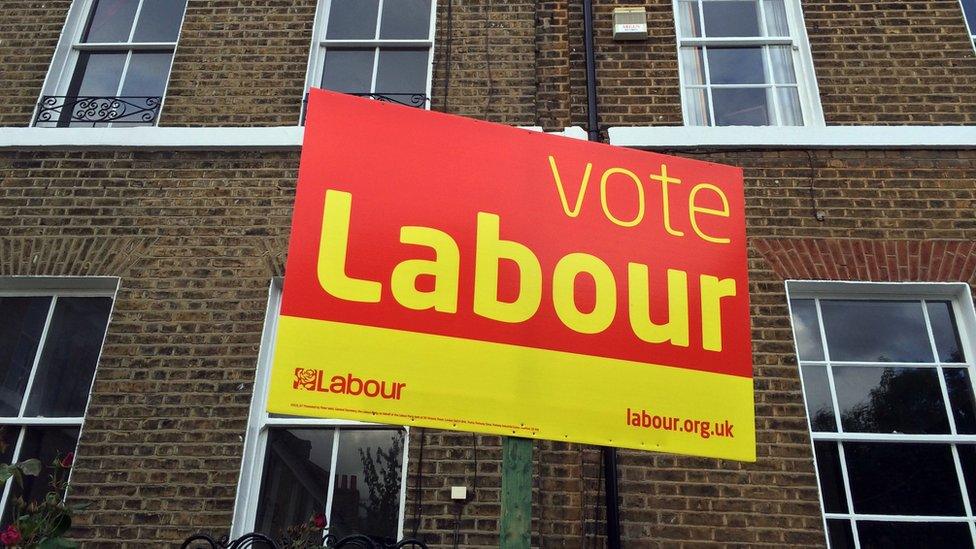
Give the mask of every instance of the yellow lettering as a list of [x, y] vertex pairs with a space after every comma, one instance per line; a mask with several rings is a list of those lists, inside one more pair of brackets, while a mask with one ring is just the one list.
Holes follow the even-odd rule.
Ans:
[[[490, 213], [478, 212], [477, 225], [474, 294], [473, 310], [478, 315], [503, 322], [515, 323], [522, 322], [532, 317], [538, 309], [542, 293], [542, 276], [540, 262], [529, 248], [517, 242], [499, 239], [499, 216]], [[516, 263], [520, 273], [518, 298], [512, 302], [500, 302], [497, 297], [499, 261], [505, 258]]]
[[722, 350], [721, 298], [726, 297], [736, 296], [736, 281], [730, 278], [722, 279], [707, 275], [700, 275], [702, 330], [702, 347], [706, 350], [718, 352]]
[[567, 216], [574, 218], [580, 214], [581, 207], [592, 169], [592, 163], [587, 163], [576, 200], [575, 207], [570, 211], [568, 201], [563, 183], [559, 174], [555, 158], [550, 155], [548, 159], [563, 209]]
[[[616, 313], [616, 285], [612, 272], [605, 262], [594, 256], [583, 253], [572, 253], [561, 258], [554, 268], [553, 277], [553, 302], [556, 313], [565, 325], [575, 331], [586, 334], [592, 334], [604, 331], [612, 322]], [[590, 274], [595, 281], [595, 307], [590, 313], [583, 313], [576, 307], [575, 292], [575, 282], [577, 275], [584, 272]]]
[[382, 285], [378, 282], [353, 278], [346, 275], [345, 269], [352, 195], [347, 192], [327, 190], [325, 200], [317, 264], [317, 275], [319, 283], [324, 290], [334, 297], [350, 301], [373, 303], [380, 302]]
[[[405, 307], [416, 310], [433, 309], [440, 312], [455, 313], [457, 309], [457, 302], [460, 256], [457, 244], [451, 236], [441, 231], [426, 227], [406, 226], [401, 228], [400, 239], [401, 243], [427, 246], [433, 249], [436, 255], [434, 260], [411, 259], [403, 261], [394, 268], [391, 278], [391, 288], [394, 298]], [[434, 280], [434, 289], [428, 292], [417, 290], [416, 281], [421, 275], [431, 275]]]
[[683, 270], [667, 269], [668, 287], [668, 321], [664, 324], [657, 324], [649, 319], [650, 302], [647, 264], [628, 263], [629, 289], [629, 316], [633, 331], [641, 340], [651, 343], [661, 343], [669, 341], [676, 346], [689, 347], [689, 322], [687, 276]]
[[[700, 230], [696, 217], [696, 213], [700, 213], [728, 218], [730, 214], [728, 199], [721, 189], [714, 185], [706, 183], [698, 183], [692, 190], [689, 196], [689, 216], [691, 225], [696, 234], [704, 240], [710, 242], [715, 243], [726, 244], [730, 242], [729, 238], [709, 236]], [[707, 189], [716, 193], [720, 198], [723, 206], [722, 210], [718, 210], [697, 206], [695, 199], [698, 192], [703, 189]]]
[[[644, 189], [638, 176], [629, 170], [622, 168], [612, 168], [605, 171], [601, 179], [601, 203], [605, 214], [610, 221], [622, 227], [633, 227], [640, 223], [644, 216], [645, 210], [645, 204]], [[628, 176], [634, 183], [638, 192], [638, 211], [634, 219], [630, 221], [623, 221], [614, 216], [610, 211], [608, 206], [606, 189], [608, 179], [614, 174], [622, 174]]]
[[666, 164], [661, 164], [660, 175], [650, 174], [651, 179], [662, 182], [662, 197], [663, 219], [665, 230], [670, 234], [676, 236], [684, 236], [683, 232], [673, 228], [670, 223], [670, 207], [668, 185], [671, 183], [680, 184], [682, 180], [668, 176]]

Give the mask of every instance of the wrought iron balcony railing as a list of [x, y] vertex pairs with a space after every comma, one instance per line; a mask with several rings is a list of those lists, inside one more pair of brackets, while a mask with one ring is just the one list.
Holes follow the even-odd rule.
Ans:
[[35, 126], [48, 127], [95, 127], [103, 125], [155, 125], [158, 116], [162, 98], [157, 96], [42, 96], [35, 119]]
[[[218, 539], [206, 534], [196, 534], [185, 540], [179, 549], [278, 549], [282, 547], [291, 547], [295, 545], [293, 541], [288, 539], [280, 540], [275, 540], [261, 533], [253, 532], [231, 541], [226, 535]], [[345, 548], [356, 549], [428, 549], [427, 544], [417, 539], [404, 539], [398, 542], [390, 540], [382, 540], [359, 534], [355, 534], [340, 538], [332, 534], [328, 534], [317, 542], [309, 545], [310, 548], [316, 548], [341, 549]]]
[[[361, 97], [413, 107], [422, 108], [426, 107], [429, 100], [428, 95], [421, 93], [376, 93], [370, 92], [368, 93], [345, 93], [349, 95]], [[303, 100], [301, 121], [304, 126], [307, 112], [308, 98], [308, 94], [306, 93]]]

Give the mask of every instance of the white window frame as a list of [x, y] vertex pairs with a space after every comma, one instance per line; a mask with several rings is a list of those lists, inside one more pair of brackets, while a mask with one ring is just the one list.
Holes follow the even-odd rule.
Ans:
[[[108, 330], [111, 325], [119, 282], [118, 277], [60, 277], [6, 276], [0, 278], [0, 297], [52, 297], [39, 340], [18, 416], [14, 417], [0, 417], [0, 426], [10, 426], [20, 429], [10, 461], [17, 463], [27, 427], [79, 427], [79, 443], [83, 434], [84, 420], [87, 416], [92, 391]], [[100, 344], [91, 386], [89, 387], [83, 414], [77, 417], [25, 417], [24, 413], [44, 347], [55, 308], [59, 297], [109, 297], [111, 301], [105, 332]], [[0, 510], [6, 508], [13, 483], [8, 481], [3, 487], [0, 499]]]
[[92, 10], [97, 0], [73, 0], [68, 12], [57, 46], [30, 121], [30, 126], [36, 126], [36, 119], [40, 104], [44, 96], [65, 96], [74, 75], [79, 54], [84, 51], [107, 51], [126, 50], [127, 56], [116, 92], [117, 96], [121, 94], [133, 50], [169, 52], [173, 53], [160, 103], [153, 126], [158, 126], [165, 104], [173, 64], [185, 21], [186, 10], [191, 0], [184, 5], [184, 10], [180, 20], [179, 31], [175, 42], [132, 42], [144, 0], [140, 0], [135, 13], [128, 41], [115, 43], [83, 43], [82, 38]]
[[[703, 126], [691, 126], [688, 121], [691, 120], [685, 95], [686, 86], [693, 85], [685, 82], [684, 70], [681, 65], [681, 47], [728, 46], [790, 46], [791, 48], [803, 124], [795, 126], [768, 125], [773, 127], [798, 128], [809, 126], [825, 126], [818, 85], [801, 6], [799, 0], [783, 0], [790, 32], [790, 37], [761, 37], [685, 38], [681, 36], [681, 23], [679, 19], [682, 15], [679, 8], [680, 0], [672, 0], [676, 43], [677, 66], [679, 79], [679, 92], [681, 100], [683, 122], [685, 126], [709, 128], [719, 127], [710, 123]], [[764, 1], [758, 0], [760, 24], [765, 29], [766, 22]], [[710, 92], [705, 92], [710, 115], [714, 119], [715, 113]], [[768, 87], [767, 83], [762, 85], [729, 85], [736, 88]], [[704, 29], [704, 10], [699, 9], [699, 27]], [[768, 74], [773, 74], [766, 55], [764, 56], [765, 69]], [[704, 71], [708, 71], [707, 53], [703, 50]], [[704, 89], [713, 88], [715, 84], [705, 84]], [[779, 105], [774, 103], [773, 107], [777, 112], [777, 121]]]
[[[379, 48], [429, 48], [425, 94], [427, 99], [423, 108], [429, 109], [431, 100], [434, 54], [436, 30], [437, 0], [431, 0], [431, 10], [427, 39], [382, 39], [378, 38], [383, 10], [385, 0], [378, 0], [376, 31], [377, 38], [349, 40], [326, 39], [326, 35], [332, 0], [318, 0], [315, 14], [303, 97], [306, 97], [311, 88], [320, 86], [323, 74], [326, 48], [330, 46], [338, 46], [348, 48], [374, 48], [373, 72], [370, 87], [370, 93], [394, 93], [400, 90], [375, 90], [378, 62]], [[299, 117], [299, 126], [304, 122], [304, 107]]]
[[[280, 277], [271, 281], [268, 297], [268, 302], [259, 353], [242, 459], [241, 468], [231, 528], [231, 540], [254, 531], [260, 495], [269, 432], [271, 428], [369, 428], [392, 429], [398, 426], [368, 423], [342, 419], [292, 418], [271, 418], [267, 411], [267, 399], [276, 332], [280, 310], [283, 281]], [[410, 428], [403, 425], [404, 433], [397, 538], [402, 540], [406, 508], [407, 484], [407, 465], [410, 437]], [[333, 438], [332, 463], [329, 473], [329, 484], [322, 487], [327, 493], [325, 515], [330, 518], [336, 479], [336, 464], [338, 457], [338, 447], [340, 436]]]
[[[823, 525], [829, 548], [828, 519], [849, 520], [856, 549], [861, 547], [855, 521], [940, 522], [967, 523], [973, 540], [976, 545], [976, 501], [970, 502], [956, 443], [976, 443], [976, 435], [948, 434], [845, 433], [842, 426], [832, 370], [826, 369], [838, 431], [830, 433], [813, 431], [806, 400], [806, 389], [799, 371], [808, 431], [811, 435], [810, 450], [814, 456], [814, 442], [837, 442], [839, 463], [848, 513], [827, 513], [821, 488], [819, 466], [814, 460]], [[949, 444], [960, 486], [965, 515], [956, 517], [917, 515], [876, 515], [855, 513], [845, 455], [841, 442], [934, 443]], [[934, 300], [950, 302], [959, 334], [960, 343], [966, 363], [945, 363], [945, 367], [968, 369], [971, 381], [976, 385], [976, 312], [970, 288], [966, 283], [905, 283], [837, 282], [790, 280], [785, 283], [793, 338], [798, 365], [845, 365], [899, 367], [937, 368], [951, 433], [955, 433], [956, 427], [945, 379], [942, 374], [943, 366], [936, 348], [927, 309], [923, 305], [923, 313], [934, 358], [933, 363], [909, 363], [887, 362], [880, 363], [831, 361], [823, 326], [819, 300], [824, 299], [898, 300], [921, 301]], [[791, 303], [792, 299], [815, 299], [824, 357], [821, 361], [800, 360], [798, 343]]]

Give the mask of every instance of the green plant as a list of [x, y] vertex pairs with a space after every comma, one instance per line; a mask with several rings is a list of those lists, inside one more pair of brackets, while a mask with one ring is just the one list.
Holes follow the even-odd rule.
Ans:
[[[72, 452], [63, 457], [59, 456], [51, 462], [50, 490], [42, 500], [29, 502], [25, 501], [22, 495], [18, 495], [13, 502], [13, 522], [0, 529], [0, 543], [7, 547], [46, 549], [71, 548], [78, 547], [76, 543], [64, 537], [71, 525], [71, 518], [78, 511], [83, 509], [85, 505], [67, 505], [64, 500], [68, 476], [74, 457]], [[19, 493], [24, 494], [24, 477], [40, 475], [42, 470], [41, 462], [36, 459], [30, 459], [14, 464], [0, 464], [0, 485], [12, 479], [15, 483]]]

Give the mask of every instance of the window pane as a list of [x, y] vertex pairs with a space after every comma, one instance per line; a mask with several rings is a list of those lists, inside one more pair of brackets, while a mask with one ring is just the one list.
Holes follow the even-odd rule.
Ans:
[[821, 306], [829, 353], [832, 360], [849, 361], [893, 362], [932, 362], [932, 354], [920, 302], [912, 301], [821, 300]]
[[963, 368], [945, 368], [944, 373], [957, 433], [962, 434], [976, 434], [976, 405], [971, 378], [967, 369]]
[[867, 548], [898, 547], [947, 547], [957, 548], [972, 547], [973, 542], [968, 526], [964, 523], [954, 523], [866, 521], [858, 521], [857, 526], [861, 547]]
[[375, 39], [378, 0], [330, 0], [326, 39]]
[[836, 442], [816, 441], [814, 445], [820, 489], [824, 501], [825, 511], [829, 513], [847, 513], [848, 509], [839, 458], [839, 454]]
[[701, 88], [693, 88], [689, 89], [685, 89], [684, 95], [687, 106], [688, 119], [687, 124], [693, 126], [706, 126], [710, 124], [709, 113], [706, 90]]
[[[758, 47], [735, 48], [715, 47], [708, 47], [707, 52], [710, 80], [711, 84], [761, 84], [767, 82], [762, 54], [762, 48]], [[716, 110], [719, 110], [716, 104]]]
[[159, 53], [133, 52], [122, 89], [121, 96], [162, 96], [166, 85], [172, 57], [172, 53]]
[[852, 549], [855, 547], [851, 528], [851, 524], [849, 520], [827, 520], [829, 543], [831, 549]]
[[701, 85], [705, 84], [704, 69], [704, 65], [701, 48], [693, 47], [686, 47], [680, 49], [681, 57], [681, 68], [685, 85]]
[[95, 43], [104, 42], [127, 42], [129, 37], [136, 10], [138, 5], [138, 0], [96, 0], [87, 26], [81, 42]]
[[333, 49], [326, 50], [323, 74], [322, 87], [343, 93], [366, 93], [371, 91], [372, 70], [375, 53], [374, 49]]
[[183, 16], [186, 0], [144, 0], [134, 35], [133, 42], [177, 42]]
[[682, 37], [701, 37], [700, 21], [698, 3], [696, 2], [680, 1], [678, 7], [679, 11], [680, 31]]
[[385, 1], [382, 17], [380, 33], [380, 39], [426, 39], [429, 35], [431, 0], [399, 0], [395, 2]]
[[53, 428], [28, 428], [19, 454], [16, 459], [18, 462], [33, 458], [39, 459], [43, 468], [38, 476], [24, 476], [23, 491], [15, 484], [11, 484], [11, 491], [3, 515], [2, 524], [9, 524], [11, 514], [14, 510], [14, 500], [18, 497], [23, 497], [27, 503], [42, 500], [51, 489], [50, 479], [55, 470], [50, 464], [57, 458], [62, 458], [76, 449], [79, 435], [79, 429], [75, 427], [57, 427]]
[[304, 522], [316, 514], [324, 511], [331, 469], [334, 429], [273, 429], [269, 431], [255, 530], [273, 537], [281, 535], [287, 528]]
[[976, 504], [976, 445], [957, 445], [957, 448], [960, 460], [969, 499], [971, 505]]
[[887, 514], [960, 516], [964, 513], [959, 484], [949, 446], [937, 444], [843, 442], [855, 513], [865, 514]]
[[763, 0], [766, 22], [766, 28], [767, 36], [790, 36], [787, 17], [785, 7], [783, 0]]
[[23, 395], [35, 357], [39, 341], [50, 305], [51, 297], [0, 297], [0, 416], [18, 416]]
[[852, 432], [907, 433], [914, 434], [949, 434], [949, 424], [936, 368], [907, 368], [851, 367], [833, 367], [833, 373], [842, 425], [845, 431]]
[[770, 46], [767, 50], [770, 56], [773, 75], [773, 82], [779, 84], [795, 84], [796, 82], [792, 51], [789, 46]]
[[797, 88], [789, 87], [785, 88], [776, 88], [775, 92], [779, 110], [780, 120], [779, 124], [783, 126], [795, 126], [802, 125], [803, 121], [798, 92]]
[[82, 96], [116, 96], [120, 79], [126, 58], [126, 52], [81, 52], [79, 56], [69, 95]]
[[330, 532], [341, 538], [353, 533], [395, 540], [398, 527], [404, 430], [340, 430], [339, 456], [337, 461], [336, 482], [332, 508]]
[[794, 331], [800, 360], [823, 361], [824, 356], [820, 331], [814, 299], [792, 299], [790, 303]]
[[976, 34], [976, 0], [961, 0], [964, 12], [965, 18], [967, 20], [971, 34]]
[[53, 417], [80, 417], [84, 414], [111, 307], [111, 298], [98, 297], [60, 297], [57, 301], [25, 411], [26, 416]]
[[711, 90], [715, 112], [715, 123], [719, 126], [741, 125], [750, 126], [769, 125], [771, 118], [769, 112], [767, 89], [763, 88], [733, 89], [724, 88]]
[[825, 366], [802, 366], [801, 371], [803, 379], [803, 388], [805, 396], [808, 416], [813, 430], [832, 432], [836, 431], [836, 423], [826, 370]]
[[380, 49], [375, 92], [390, 96], [399, 101], [408, 103], [411, 94], [421, 94], [426, 93], [426, 85], [429, 49]]
[[958, 330], [950, 302], [935, 302], [927, 301], [926, 306], [939, 357], [942, 362], [965, 362], [961, 348]]
[[705, 26], [705, 37], [751, 37], [760, 36], [759, 22], [757, 5], [756, 1], [723, 0], [717, 1], [705, 0], [702, 7], [704, 12]]

